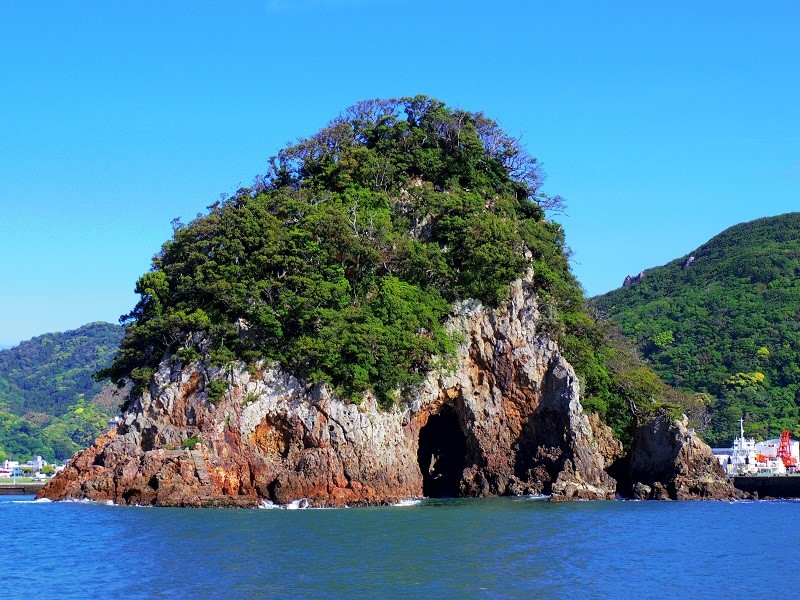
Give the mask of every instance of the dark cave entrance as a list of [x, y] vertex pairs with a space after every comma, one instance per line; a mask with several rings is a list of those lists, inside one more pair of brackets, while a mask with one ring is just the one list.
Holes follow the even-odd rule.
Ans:
[[461, 479], [466, 463], [466, 441], [453, 408], [444, 407], [440, 413], [430, 416], [426, 424], [421, 428], [419, 436], [418, 462], [423, 478], [423, 495], [430, 498], [459, 497]]

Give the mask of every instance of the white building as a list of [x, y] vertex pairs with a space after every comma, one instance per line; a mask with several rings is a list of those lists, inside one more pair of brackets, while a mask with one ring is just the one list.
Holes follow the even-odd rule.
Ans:
[[41, 456], [37, 456], [33, 459], [24, 464], [27, 466], [33, 467], [37, 473], [41, 471], [42, 467], [49, 465]]

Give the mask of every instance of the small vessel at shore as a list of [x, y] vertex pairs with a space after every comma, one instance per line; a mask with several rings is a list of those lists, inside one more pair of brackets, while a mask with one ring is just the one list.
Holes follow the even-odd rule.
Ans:
[[792, 441], [788, 430], [784, 430], [780, 438], [756, 443], [754, 438], [745, 438], [743, 427], [743, 419], [740, 419], [740, 437], [734, 440], [732, 448], [728, 449], [714, 449], [714, 454], [728, 476], [759, 475], [775, 476], [795, 474], [800, 458], [800, 442]]

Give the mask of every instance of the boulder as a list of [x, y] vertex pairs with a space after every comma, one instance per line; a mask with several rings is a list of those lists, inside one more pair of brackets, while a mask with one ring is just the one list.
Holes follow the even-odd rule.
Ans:
[[712, 499], [725, 500], [741, 498], [741, 494], [726, 476], [709, 447], [688, 426], [688, 419], [684, 416], [676, 421], [661, 413], [636, 429], [629, 459], [628, 468], [630, 484], [630, 495], [640, 499], [671, 499], [675, 500], [698, 499]]

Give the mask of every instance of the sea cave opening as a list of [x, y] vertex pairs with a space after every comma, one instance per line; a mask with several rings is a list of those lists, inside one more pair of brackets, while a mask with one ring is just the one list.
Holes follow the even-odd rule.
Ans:
[[425, 425], [420, 429], [418, 455], [418, 462], [423, 478], [423, 495], [430, 498], [459, 497], [460, 485], [466, 463], [466, 441], [455, 412], [451, 407], [445, 407], [437, 414], [431, 415]]

